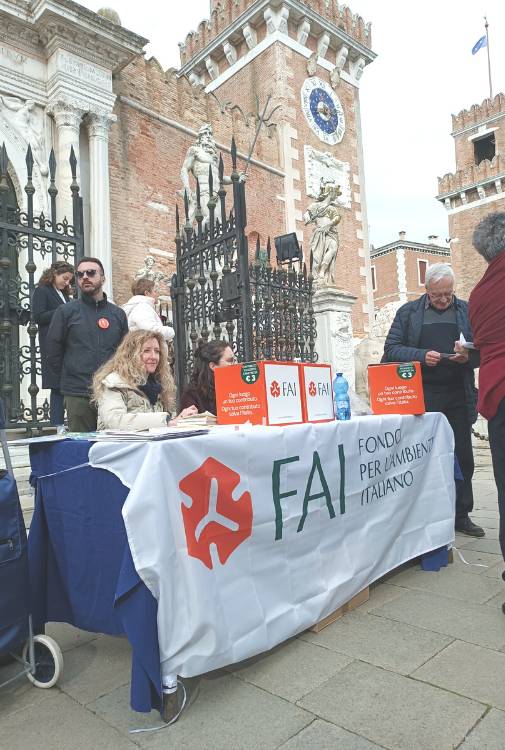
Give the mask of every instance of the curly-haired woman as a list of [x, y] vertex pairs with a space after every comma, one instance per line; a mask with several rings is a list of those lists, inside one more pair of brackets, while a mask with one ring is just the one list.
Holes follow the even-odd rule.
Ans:
[[[174, 398], [174, 385], [167, 359], [167, 352], [162, 334], [151, 331], [130, 331], [124, 338], [113, 357], [96, 372], [93, 381], [93, 398], [98, 408], [98, 429], [133, 430], [141, 430], [165, 426], [171, 421]], [[183, 410], [179, 416], [196, 413], [195, 407]]]
[[46, 358], [46, 345], [47, 333], [54, 313], [59, 306], [69, 301], [69, 288], [74, 276], [74, 267], [65, 261], [56, 261], [42, 273], [37, 286], [34, 291], [31, 304], [33, 317], [38, 326], [38, 334], [41, 358], [42, 388], [50, 390], [50, 422], [61, 431], [63, 430], [64, 416], [64, 409], [63, 396], [60, 391], [60, 382], [59, 375], [52, 370]]

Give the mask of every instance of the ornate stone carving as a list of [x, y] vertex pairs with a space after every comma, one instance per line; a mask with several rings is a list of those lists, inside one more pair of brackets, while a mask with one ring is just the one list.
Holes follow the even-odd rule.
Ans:
[[100, 114], [92, 112], [86, 116], [85, 121], [89, 134], [91, 138], [97, 138], [108, 142], [110, 127], [117, 119], [116, 115], [111, 113], [107, 114]]
[[324, 58], [326, 55], [329, 46], [330, 38], [329, 34], [326, 31], [319, 36], [317, 44], [317, 53], [319, 57]]
[[356, 82], [359, 82], [362, 76], [366, 63], [365, 59], [363, 57], [359, 57], [355, 62], [352, 67], [352, 73], [354, 77]]
[[310, 57], [307, 62], [307, 71], [308, 75], [312, 77], [316, 75], [317, 71], [318, 64], [317, 61], [317, 53], [314, 52]]
[[309, 146], [304, 147], [305, 157], [306, 191], [308, 196], [315, 198], [319, 195], [322, 180], [327, 183], [333, 183], [339, 185], [341, 194], [338, 198], [339, 204], [347, 208], [351, 208], [351, 200], [350, 165], [337, 159], [329, 152], [321, 152]]
[[250, 24], [246, 24], [243, 28], [243, 32], [244, 38], [249, 49], [253, 49], [257, 44], [257, 32]]
[[205, 61], [206, 67], [208, 72], [211, 79], [214, 80], [219, 76], [219, 67], [217, 62], [212, 57], [208, 56]]
[[356, 393], [363, 399], [368, 400], [369, 396], [368, 383], [368, 364], [379, 364], [383, 354], [385, 337], [378, 338], [364, 337], [357, 345], [354, 351]]
[[283, 34], [288, 34], [288, 30], [289, 8], [283, 5], [277, 13], [271, 7], [267, 7], [264, 12], [264, 18], [267, 25], [267, 30], [268, 34], [272, 34], [278, 31]]
[[38, 165], [41, 173], [44, 177], [48, 174], [48, 170], [44, 142], [42, 113], [39, 113], [34, 101], [31, 99], [24, 100], [17, 97], [11, 96], [0, 95], [0, 107], [4, 117], [19, 134], [26, 143], [26, 148], [30, 143], [34, 158]]
[[306, 17], [302, 17], [298, 25], [297, 34], [297, 40], [300, 44], [305, 45], [307, 41], [310, 31], [311, 26], [310, 22]]
[[237, 62], [237, 51], [235, 47], [227, 40], [223, 45], [223, 50], [229, 65], [231, 66]]
[[316, 201], [310, 204], [304, 216], [305, 225], [313, 224], [315, 225], [310, 242], [310, 246], [313, 259], [313, 272], [316, 284], [335, 284], [334, 271], [335, 260], [338, 252], [339, 242], [337, 227], [341, 219], [337, 206], [337, 198], [340, 194], [339, 187], [333, 183], [327, 183], [321, 181], [320, 193]]
[[331, 364], [335, 371], [343, 372], [351, 387], [354, 388], [354, 365], [352, 319], [352, 308], [357, 298], [332, 286], [324, 285], [318, 287], [314, 295], [314, 309], [316, 318], [317, 330], [316, 348], [320, 362], [326, 362]]
[[341, 73], [344, 67], [348, 57], [349, 49], [346, 45], [342, 45], [339, 50], [336, 57], [336, 63], [334, 68], [330, 73], [330, 80], [333, 90], [337, 88], [340, 82], [341, 77]]

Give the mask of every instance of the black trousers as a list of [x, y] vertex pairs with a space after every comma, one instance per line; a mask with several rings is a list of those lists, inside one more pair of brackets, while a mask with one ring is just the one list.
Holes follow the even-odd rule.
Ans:
[[426, 411], [433, 412], [442, 412], [448, 420], [452, 428], [455, 439], [455, 454], [458, 460], [463, 477], [463, 482], [457, 482], [456, 499], [456, 521], [466, 518], [473, 508], [473, 498], [472, 479], [474, 471], [474, 461], [472, 443], [472, 428], [467, 409], [464, 392], [462, 389], [446, 390], [432, 388], [428, 385], [424, 385], [424, 392]]
[[505, 561], [505, 397], [500, 403], [497, 413], [488, 423], [489, 438], [493, 465], [494, 476], [498, 494], [498, 503], [500, 519], [499, 537], [502, 554]]

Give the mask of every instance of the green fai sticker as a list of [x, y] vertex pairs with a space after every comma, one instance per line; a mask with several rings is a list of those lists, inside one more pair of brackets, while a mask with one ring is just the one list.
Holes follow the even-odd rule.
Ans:
[[400, 378], [404, 380], [412, 379], [416, 373], [416, 369], [413, 363], [409, 363], [407, 364], [401, 365], [397, 368], [397, 372]]
[[257, 364], [253, 362], [254, 363], [247, 363], [242, 365], [241, 370], [241, 377], [244, 382], [250, 385], [254, 384], [259, 379], [260, 373], [259, 368]]

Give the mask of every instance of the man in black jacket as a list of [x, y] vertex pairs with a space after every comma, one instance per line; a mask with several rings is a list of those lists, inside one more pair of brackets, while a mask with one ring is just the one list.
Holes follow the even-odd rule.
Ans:
[[61, 306], [54, 313], [47, 336], [47, 358], [51, 367], [60, 375], [60, 387], [65, 399], [69, 428], [73, 432], [88, 432], [96, 430], [97, 410], [90, 402], [92, 376], [114, 353], [128, 330], [127, 318], [123, 310], [107, 300], [103, 287], [105, 279], [103, 266], [99, 259], [84, 256], [79, 263], [76, 272], [77, 282], [81, 291], [81, 298]]
[[397, 312], [385, 342], [383, 361], [420, 361], [421, 367], [426, 411], [440, 411], [447, 417], [455, 435], [455, 452], [464, 480], [457, 483], [455, 529], [470, 536], [484, 537], [484, 530], [472, 522], [469, 515], [473, 508], [472, 480], [474, 469], [472, 442], [472, 425], [477, 417], [476, 406], [477, 394], [474, 382], [474, 368], [479, 366], [478, 353], [454, 354], [455, 343], [462, 333], [467, 342], [472, 342], [473, 338], [467, 311], [467, 303], [454, 296], [454, 274], [450, 265], [439, 263], [429, 267], [426, 272], [426, 294], [416, 300], [404, 304]]

